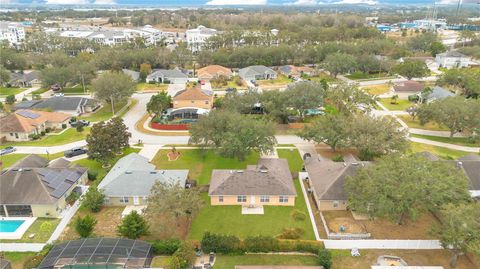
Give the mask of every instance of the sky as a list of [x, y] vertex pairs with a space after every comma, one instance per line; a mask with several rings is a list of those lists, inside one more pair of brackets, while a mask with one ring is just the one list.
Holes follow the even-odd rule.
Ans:
[[[208, 5], [212, 6], [235, 5], [286, 5], [309, 6], [320, 6], [323, 4], [363, 4], [367, 5], [386, 4], [432, 4], [434, 0], [0, 0], [0, 4], [13, 3], [30, 4], [34, 3], [38, 5], [72, 4], [77, 5], [91, 4], [112, 5], [120, 4], [137, 5], [175, 6], [191, 6]], [[440, 4], [457, 4], [459, 0], [437, 0], [436, 2]], [[460, 0], [466, 3], [480, 3], [480, 0]]]

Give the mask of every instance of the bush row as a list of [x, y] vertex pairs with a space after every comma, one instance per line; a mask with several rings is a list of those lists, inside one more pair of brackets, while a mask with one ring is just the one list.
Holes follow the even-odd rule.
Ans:
[[178, 239], [164, 239], [166, 240], [161, 240], [149, 241], [151, 242], [148, 242], [152, 244], [152, 248], [155, 255], [171, 255], [175, 253], [178, 250], [182, 243], [182, 241]]

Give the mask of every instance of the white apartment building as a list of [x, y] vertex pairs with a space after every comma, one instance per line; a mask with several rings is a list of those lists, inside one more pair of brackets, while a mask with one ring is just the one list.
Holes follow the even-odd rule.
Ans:
[[186, 38], [188, 47], [193, 51], [191, 52], [197, 52], [201, 50], [207, 39], [217, 34], [217, 30], [200, 25], [200, 26], [194, 29], [190, 29], [186, 31]]
[[472, 64], [472, 60], [471, 57], [465, 55], [459, 52], [455, 51], [450, 51], [443, 53], [437, 54], [435, 58], [435, 62], [441, 67], [449, 69], [454, 68], [463, 68], [468, 67]]
[[24, 27], [21, 23], [13, 22], [0, 21], [0, 39], [1, 41], [5, 40], [8, 41], [11, 46], [15, 46], [16, 47], [20, 46], [25, 39], [25, 32]]

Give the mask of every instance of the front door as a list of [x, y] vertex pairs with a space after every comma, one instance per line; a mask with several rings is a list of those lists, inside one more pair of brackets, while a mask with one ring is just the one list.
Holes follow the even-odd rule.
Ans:
[[251, 196], [251, 204], [254, 205], [255, 205], [256, 201], [256, 197], [255, 196]]
[[138, 196], [134, 196], [133, 199], [134, 206], [135, 205], [139, 205], [140, 204], [139, 201], [139, 197]]

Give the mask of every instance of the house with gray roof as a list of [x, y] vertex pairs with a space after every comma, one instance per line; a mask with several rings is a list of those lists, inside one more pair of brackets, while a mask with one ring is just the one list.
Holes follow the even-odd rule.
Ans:
[[183, 187], [185, 187], [188, 177], [189, 170], [157, 170], [153, 164], [149, 163], [148, 159], [136, 153], [132, 153], [117, 161], [117, 162], [111, 169], [97, 187], [103, 191], [106, 196], [106, 205], [110, 206], [129, 205], [145, 205], [153, 185], [157, 182], [162, 182], [168, 184], [178, 184]]
[[430, 103], [430, 102], [442, 100], [448, 97], [452, 97], [456, 95], [443, 87], [435, 86], [427, 94], [421, 93], [418, 94], [419, 97], [421, 102], [423, 102]]
[[238, 73], [241, 78], [246, 81], [258, 80], [262, 80], [275, 79], [277, 76], [277, 72], [270, 68], [262, 65], [256, 65], [254, 66], [250, 66], [239, 70]]
[[10, 79], [8, 83], [10, 85], [13, 87], [28, 87], [39, 86], [41, 83], [40, 75], [40, 71], [36, 70], [26, 70], [22, 72], [11, 72], [10, 75]]
[[13, 110], [26, 109], [39, 110], [43, 110], [47, 109], [52, 111], [64, 113], [73, 116], [77, 116], [85, 113], [89, 113], [94, 111], [100, 107], [100, 103], [92, 99], [84, 97], [67, 97], [64, 96], [60, 97], [53, 97], [46, 99], [39, 100], [23, 101], [18, 103], [13, 106]]
[[294, 206], [297, 193], [293, 182], [293, 178], [288, 166], [287, 159], [263, 158], [259, 160], [257, 165], [250, 165], [244, 170], [213, 170], [209, 190], [211, 205], [239, 205], [251, 207], [260, 207], [265, 205], [274, 206]]
[[0, 176], [0, 216], [45, 217], [55, 218], [60, 216], [61, 212], [66, 208], [67, 204], [65, 200], [78, 185], [83, 185], [87, 180], [87, 169], [63, 159], [62, 160], [50, 161], [37, 155], [30, 155], [16, 163], [7, 169], [3, 170]]
[[463, 68], [468, 67], [472, 64], [472, 60], [471, 57], [465, 55], [457, 51], [450, 51], [448, 52], [440, 53], [436, 55], [435, 60], [436, 63], [441, 67], [449, 69], [452, 68]]
[[178, 69], [173, 69], [169, 70], [165, 69], [156, 69], [152, 71], [152, 73], [147, 76], [146, 81], [148, 83], [152, 82], [163, 83], [179, 84], [183, 84], [187, 83], [188, 79], [188, 76], [180, 70]]
[[122, 69], [123, 73], [130, 76], [133, 81], [138, 82], [140, 77], [140, 72], [128, 69]]
[[462, 170], [468, 178], [469, 184], [469, 190], [471, 197], [476, 199], [480, 199], [480, 156], [476, 154], [471, 154], [462, 157], [454, 161], [446, 161], [453, 165], [452, 166]]

